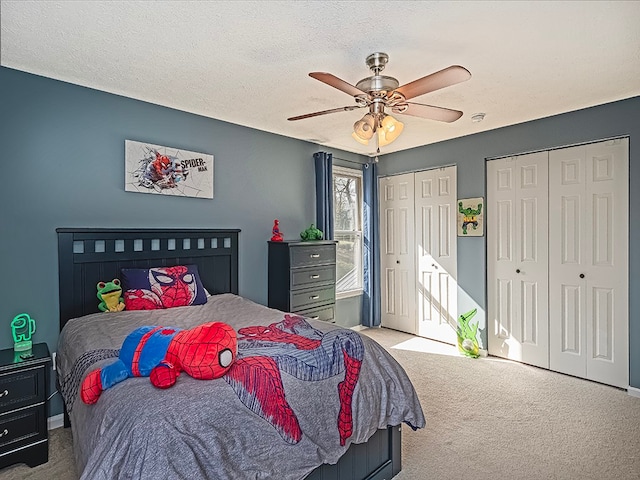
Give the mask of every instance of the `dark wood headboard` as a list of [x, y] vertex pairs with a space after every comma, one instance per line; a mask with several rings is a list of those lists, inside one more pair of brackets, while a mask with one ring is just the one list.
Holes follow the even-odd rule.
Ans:
[[238, 293], [238, 243], [239, 229], [117, 229], [57, 228], [58, 248], [60, 330], [71, 319], [99, 311], [96, 289], [97, 282], [120, 278], [120, 268], [146, 268], [187, 264], [196, 264], [203, 284], [211, 294], [228, 293]]

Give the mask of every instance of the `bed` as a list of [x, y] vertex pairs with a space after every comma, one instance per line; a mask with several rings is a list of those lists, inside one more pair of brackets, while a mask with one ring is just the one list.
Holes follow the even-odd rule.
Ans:
[[[79, 229], [57, 228], [59, 254], [60, 334], [57, 352], [57, 383], [65, 404], [65, 426], [71, 426], [78, 474], [82, 479], [143, 478], [328, 480], [389, 479], [401, 471], [401, 424], [420, 429], [426, 424], [419, 400], [402, 367], [377, 343], [353, 331], [265, 307], [238, 295], [238, 229]], [[133, 329], [146, 325], [160, 325], [186, 329], [211, 321], [224, 321], [238, 332], [238, 358], [224, 377], [213, 380], [196, 380], [183, 373], [169, 390], [156, 389], [145, 377], [130, 378], [104, 391], [95, 405], [87, 405], [78, 396], [82, 381], [91, 370], [104, 368], [116, 359], [123, 340]], [[208, 296], [204, 304], [161, 309], [103, 313], [98, 310], [96, 283], [120, 277], [122, 270], [180, 266], [195, 265]], [[246, 368], [248, 358], [261, 366], [266, 360], [269, 385], [276, 384], [268, 401], [248, 393], [247, 380], [241, 380], [240, 365]], [[265, 374], [263, 366], [245, 376], [259, 383]], [[274, 405], [282, 405], [283, 414], [270, 415]], [[288, 339], [274, 341], [273, 332]], [[300, 345], [289, 338], [301, 338]]]

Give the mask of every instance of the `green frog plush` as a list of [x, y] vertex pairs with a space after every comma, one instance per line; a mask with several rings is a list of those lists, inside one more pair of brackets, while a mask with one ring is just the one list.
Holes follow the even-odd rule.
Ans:
[[97, 287], [97, 298], [101, 301], [98, 307], [102, 312], [115, 312], [124, 310], [125, 306], [123, 301], [121, 284], [119, 279], [114, 279], [109, 282], [98, 282]]
[[302, 240], [304, 241], [323, 240], [323, 232], [316, 228], [314, 224], [311, 224], [311, 226], [300, 234]]

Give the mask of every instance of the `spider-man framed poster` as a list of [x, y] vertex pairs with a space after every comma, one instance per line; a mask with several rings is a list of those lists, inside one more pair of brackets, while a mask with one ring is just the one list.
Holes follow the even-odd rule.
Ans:
[[214, 191], [214, 155], [129, 140], [125, 140], [125, 191], [212, 199]]

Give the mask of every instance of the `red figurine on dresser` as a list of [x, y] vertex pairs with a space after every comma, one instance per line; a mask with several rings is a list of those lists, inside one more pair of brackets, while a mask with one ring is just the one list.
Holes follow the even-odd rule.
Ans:
[[279, 242], [283, 241], [283, 236], [280, 231], [279, 226], [279, 220], [275, 219], [274, 224], [272, 230], [272, 234], [271, 241], [279, 241]]

